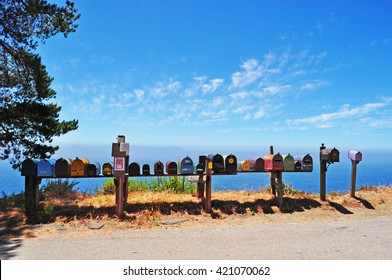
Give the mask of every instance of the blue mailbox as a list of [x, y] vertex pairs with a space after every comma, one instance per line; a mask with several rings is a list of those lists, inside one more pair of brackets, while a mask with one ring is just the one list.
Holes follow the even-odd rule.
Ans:
[[52, 159], [43, 159], [39, 161], [37, 165], [37, 173], [38, 177], [54, 177], [55, 175], [55, 166], [56, 160]]
[[186, 157], [180, 159], [178, 163], [178, 170], [180, 174], [185, 174], [183, 175], [192, 174], [194, 173], [194, 166], [193, 161], [190, 157], [186, 156]]

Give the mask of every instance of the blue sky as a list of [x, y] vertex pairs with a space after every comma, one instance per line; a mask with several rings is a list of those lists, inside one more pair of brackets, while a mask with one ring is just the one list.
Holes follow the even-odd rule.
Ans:
[[321, 142], [341, 148], [374, 149], [391, 149], [392, 125], [392, 1], [200, 1], [87, 1], [75, 0], [75, 4], [81, 14], [78, 31], [65, 39], [61, 35], [50, 39], [38, 48], [49, 73], [54, 79], [53, 86], [57, 91], [57, 102], [63, 107], [60, 118], [68, 120], [75, 118], [79, 120], [79, 129], [55, 140], [62, 147], [69, 145], [110, 145], [118, 134], [125, 134], [130, 145], [164, 146], [176, 146], [186, 149], [206, 149], [208, 153], [223, 147], [234, 151], [251, 150], [266, 150], [272, 144], [280, 150], [295, 150], [317, 149]]

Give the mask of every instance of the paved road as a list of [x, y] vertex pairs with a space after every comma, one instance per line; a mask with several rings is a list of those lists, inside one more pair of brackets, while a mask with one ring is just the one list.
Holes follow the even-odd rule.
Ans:
[[298, 224], [277, 224], [242, 226], [222, 226], [149, 230], [133, 230], [72, 237], [64, 235], [42, 238], [24, 239], [1, 243], [1, 259], [56, 259], [60, 260], [71, 259], [99, 259], [103, 260], [116, 259], [126, 260], [131, 259], [283, 259], [392, 259], [392, 217], [385, 217], [366, 220], [326, 221], [309, 222]]

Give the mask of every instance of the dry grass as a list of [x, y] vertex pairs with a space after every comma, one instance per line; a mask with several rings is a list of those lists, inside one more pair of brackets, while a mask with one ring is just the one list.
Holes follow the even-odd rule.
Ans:
[[124, 218], [120, 220], [114, 215], [115, 195], [89, 195], [81, 194], [68, 198], [48, 197], [41, 202], [39, 212], [34, 216], [27, 219], [23, 210], [23, 197], [4, 198], [0, 200], [0, 220], [1, 234], [10, 237], [42, 237], [54, 234], [90, 234], [96, 232], [87, 228], [91, 221], [103, 223], [104, 227], [100, 231], [155, 228], [164, 228], [169, 226], [160, 222], [180, 217], [184, 222], [172, 225], [169, 227], [188, 227], [227, 224], [272, 223], [290, 223], [305, 222], [311, 220], [330, 220], [356, 218], [369, 218], [377, 216], [392, 216], [392, 187], [369, 187], [356, 192], [356, 197], [352, 198], [347, 194], [338, 194], [334, 193], [327, 196], [327, 201], [320, 201], [317, 195], [299, 193], [292, 195], [285, 195], [283, 207], [279, 209], [276, 198], [267, 191], [255, 192], [237, 191], [217, 192], [212, 193], [212, 212], [208, 213], [203, 210], [203, 202], [191, 194], [174, 194], [170, 192], [131, 192], [128, 197], [128, 203], [125, 207]]

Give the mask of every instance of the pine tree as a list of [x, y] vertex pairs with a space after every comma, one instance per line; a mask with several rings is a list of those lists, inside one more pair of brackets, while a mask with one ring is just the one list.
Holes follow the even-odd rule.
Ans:
[[80, 16], [72, 2], [66, 1], [64, 8], [48, 3], [44, 0], [0, 0], [0, 160], [8, 159], [14, 168], [18, 168], [22, 160], [27, 157], [36, 158], [48, 158], [60, 147], [51, 145], [53, 137], [61, 135], [78, 128], [78, 120], [64, 121], [59, 121], [59, 114], [61, 107], [53, 103], [57, 93], [51, 88], [52, 79], [48, 74], [37, 51], [38, 44], [61, 32], [66, 37], [71, 33], [76, 31], [77, 26], [76, 21]]

